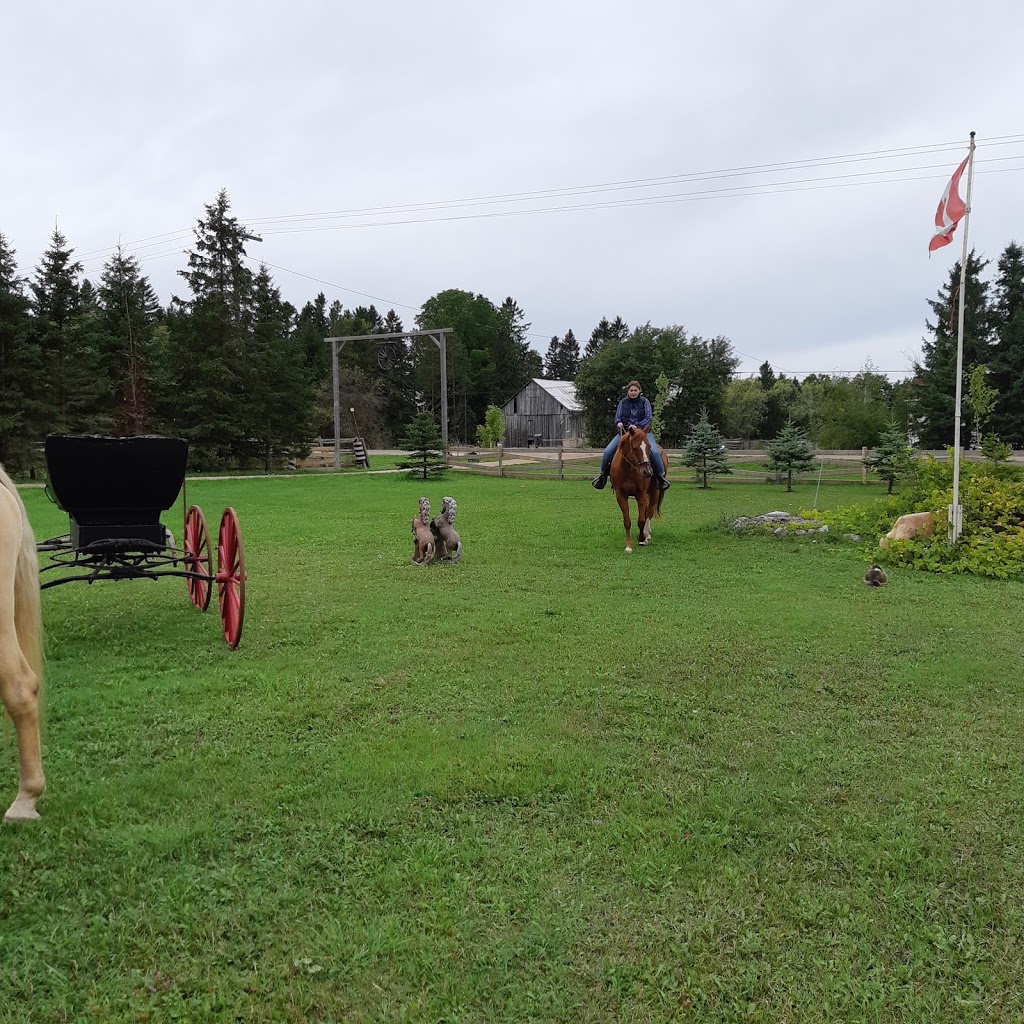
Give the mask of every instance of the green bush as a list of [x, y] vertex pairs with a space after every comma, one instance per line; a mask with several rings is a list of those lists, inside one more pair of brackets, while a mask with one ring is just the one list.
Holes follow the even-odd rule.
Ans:
[[485, 423], [477, 426], [477, 435], [479, 446], [492, 448], [504, 442], [505, 432], [505, 426], [501, 409], [495, 405], [491, 404], [486, 408]]
[[958, 544], [950, 546], [947, 539], [946, 511], [952, 500], [952, 459], [943, 463], [929, 456], [920, 466], [915, 487], [867, 507], [840, 509], [818, 515], [835, 532], [857, 533], [875, 543], [890, 529], [896, 518], [909, 512], [932, 511], [938, 520], [935, 536], [905, 541], [892, 541], [888, 549], [879, 550], [877, 556], [890, 564], [944, 573], [968, 573], [999, 578], [1024, 577], [1024, 481], [1018, 467], [961, 463], [960, 502], [963, 508], [963, 532]]

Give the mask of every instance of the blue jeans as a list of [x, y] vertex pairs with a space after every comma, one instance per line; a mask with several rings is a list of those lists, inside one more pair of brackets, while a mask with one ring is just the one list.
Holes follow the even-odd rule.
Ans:
[[[606, 448], [602, 456], [601, 473], [606, 476], [609, 474], [612, 460], [620, 441], [621, 435], [616, 434]], [[660, 450], [652, 432], [648, 436], [651, 443], [650, 449], [652, 462], [656, 475], [662, 478], [665, 474], [665, 469]]]

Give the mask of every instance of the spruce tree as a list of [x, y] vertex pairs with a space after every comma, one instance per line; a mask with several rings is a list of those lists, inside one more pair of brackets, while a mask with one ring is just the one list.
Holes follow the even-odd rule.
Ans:
[[326, 299], [322, 291], [313, 302], [307, 302], [299, 313], [295, 336], [303, 351], [306, 374], [311, 385], [315, 387], [331, 374], [330, 349], [324, 340], [331, 335], [327, 315]]
[[557, 335], [551, 338], [544, 361], [544, 372], [547, 379], [573, 381], [578, 371], [580, 362], [580, 349], [571, 328], [561, 340]]
[[561, 369], [561, 341], [557, 335], [551, 338], [544, 358], [544, 371], [546, 379], [561, 379], [559, 376]]
[[573, 381], [578, 372], [581, 359], [579, 345], [572, 330], [568, 329], [561, 342], [560, 353], [560, 373], [558, 379]]
[[44, 432], [44, 419], [40, 393], [41, 371], [41, 353], [30, 332], [29, 301], [25, 295], [23, 281], [18, 275], [14, 249], [10, 247], [4, 235], [0, 232], [0, 461], [11, 470], [33, 470], [38, 460], [34, 443]]
[[593, 330], [585, 348], [584, 358], [590, 358], [596, 355], [604, 345], [611, 338], [611, 327], [607, 318], [602, 318], [599, 323]]
[[421, 411], [413, 419], [401, 444], [402, 449], [409, 453], [409, 459], [398, 464], [398, 468], [410, 470], [409, 477], [426, 480], [430, 476], [436, 477], [442, 475], [445, 469], [445, 459], [442, 439], [432, 413]]
[[64, 237], [56, 227], [51, 237], [50, 246], [42, 255], [31, 284], [33, 324], [33, 340], [39, 349], [42, 363], [41, 370], [42, 397], [47, 423], [47, 432], [66, 433], [78, 427], [73, 406], [76, 393], [75, 385], [81, 376], [83, 358], [88, 363], [88, 353], [76, 353], [73, 341], [75, 319], [79, 309], [81, 264], [72, 260], [73, 252]]
[[141, 274], [138, 261], [134, 256], [127, 256], [119, 246], [103, 267], [97, 297], [106, 339], [106, 372], [111, 382], [114, 401], [115, 429], [119, 434], [136, 435], [151, 432], [153, 424], [153, 348], [155, 332], [164, 316], [155, 292], [147, 278]]
[[814, 451], [804, 432], [790, 421], [773, 441], [766, 445], [768, 468], [787, 472], [787, 491], [792, 491], [792, 478], [794, 472], [799, 473], [812, 469], [814, 465]]
[[617, 316], [610, 323], [607, 318], [602, 318], [592, 332], [585, 349], [584, 358], [594, 357], [608, 342], [622, 343], [628, 338], [630, 333], [628, 325], [621, 316]]
[[904, 479], [913, 473], [916, 464], [912, 447], [908, 441], [905, 429], [892, 422], [881, 436], [873, 454], [864, 460], [864, 464], [882, 479], [888, 482], [887, 494], [891, 494], [896, 481]]
[[991, 422], [992, 429], [1005, 441], [1017, 448], [1024, 448], [1024, 248], [1012, 241], [1000, 256], [992, 303], [993, 345], [988, 364], [991, 374], [991, 384], [1000, 393]]
[[702, 408], [699, 420], [695, 423], [685, 445], [684, 465], [694, 468], [698, 478], [702, 479], [701, 489], [708, 489], [708, 475], [728, 474], [732, 472], [728, 465], [724, 442], [717, 428], [709, 422], [707, 410]]
[[[378, 350], [378, 364], [380, 368], [380, 389], [382, 393], [382, 408], [383, 428], [388, 444], [393, 444], [401, 434], [403, 425], [408, 423], [416, 412], [411, 347], [405, 338], [399, 338], [388, 342]], [[383, 334], [400, 334], [404, 329], [401, 319], [392, 308], [383, 319]]]
[[268, 473], [274, 461], [294, 452], [302, 453], [311, 435], [310, 417], [312, 406], [311, 388], [304, 372], [304, 351], [289, 328], [296, 315], [294, 308], [284, 302], [265, 265], [261, 265], [254, 279], [253, 306], [253, 336], [246, 368], [246, 393], [249, 398], [246, 435], [257, 443], [259, 460]]
[[190, 460], [195, 468], [215, 468], [231, 461], [240, 463], [246, 456], [246, 362], [252, 334], [253, 275], [245, 263], [247, 230], [230, 212], [230, 198], [223, 188], [196, 224], [194, 245], [188, 256], [188, 270], [179, 272], [189, 285], [191, 298], [180, 304], [182, 315], [169, 317], [170, 345], [177, 370], [175, 383], [174, 428], [191, 442]]
[[[960, 261], [956, 261], [936, 300], [929, 300], [934, 319], [926, 322], [931, 337], [922, 340], [923, 361], [915, 364], [915, 373], [919, 379], [914, 410], [917, 433], [921, 447], [935, 449], [951, 445], [954, 439], [954, 424], [959, 304]], [[963, 368], [980, 363], [987, 364], [991, 333], [987, 282], [981, 281], [981, 273], [989, 263], [978, 258], [973, 250], [968, 257], [964, 311]], [[962, 410], [961, 439], [970, 438], [973, 426], [969, 410]]]
[[766, 361], [759, 366], [759, 379], [761, 387], [765, 392], [770, 391], [776, 382], [776, 377], [770, 362]]
[[529, 345], [528, 332], [531, 325], [525, 321], [525, 313], [512, 297], [507, 297], [497, 312], [497, 328], [493, 345], [493, 373], [489, 404], [501, 405], [519, 391], [533, 377], [542, 375], [543, 368], [538, 355]]

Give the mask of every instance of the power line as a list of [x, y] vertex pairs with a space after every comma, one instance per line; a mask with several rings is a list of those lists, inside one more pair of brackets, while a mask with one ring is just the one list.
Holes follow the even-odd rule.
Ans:
[[[493, 211], [481, 213], [393, 220], [385, 220], [354, 224], [349, 223], [264, 230], [265, 235], [297, 234], [341, 230], [355, 230], [368, 228], [493, 219], [591, 210], [633, 208], [712, 200], [792, 193], [908, 182], [913, 181], [947, 179], [947, 174], [919, 175], [875, 181], [840, 181], [852, 175], [835, 176], [831, 179], [807, 179], [800, 181], [771, 183], [766, 185], [753, 185], [593, 203], [584, 203], [528, 209]], [[1002, 168], [977, 173], [991, 173], [1024, 171], [1023, 163], [1020, 167]], [[798, 185], [821, 180], [836, 181], [832, 184], [812, 184], [808, 187], [779, 187], [787, 185]]]
[[[658, 185], [734, 177], [779, 170], [836, 166], [870, 160], [891, 159], [895, 156], [921, 156], [963, 148], [963, 142], [894, 150], [871, 151], [867, 153], [736, 167], [712, 171], [705, 171], [514, 193], [421, 203], [261, 218], [252, 219], [251, 223], [273, 224], [287, 222], [347, 217], [415, 212], [501, 202], [515, 202], [627, 189], [646, 188]], [[1002, 137], [1005, 141], [990, 140], [985, 146], [1024, 144], [1024, 135]], [[916, 168], [892, 168], [887, 171], [868, 172], [878, 174]]]
[[[333, 226], [287, 228], [287, 224], [301, 225], [326, 220], [462, 209], [487, 204], [523, 203], [548, 199], [654, 187], [686, 182], [708, 181], [787, 170], [822, 168], [882, 160], [894, 160], [961, 150], [964, 142], [958, 141], [779, 162], [745, 165], [720, 169], [496, 195], [318, 213], [271, 216], [251, 219], [248, 224], [267, 224], [269, 233], [279, 233], [337, 229]], [[576, 204], [513, 212], [515, 215], [563, 212], [570, 210], [598, 209], [726, 197], [730, 195], [761, 195], [784, 191], [804, 191], [824, 187], [816, 184], [812, 189], [779, 187], [825, 181], [844, 182], [830, 187], [845, 187], [858, 184], [886, 184], [925, 179], [930, 176], [893, 178], [879, 182], [851, 182], [842, 180], [858, 176], [850, 174], [813, 179], [799, 178], [784, 182], [760, 183], [665, 196], [653, 196], [619, 200], [612, 203]], [[426, 218], [359, 225], [370, 226], [434, 222], [452, 219], [480, 219], [511, 215], [504, 210], [455, 218]], [[148, 244], [159, 245], [176, 236], [187, 235], [191, 229], [181, 229], [127, 243], [128, 247], [144, 248]], [[996, 136], [984, 142], [987, 148], [1024, 144], [1024, 134]], [[862, 172], [866, 176], [902, 173], [920, 168], [892, 167], [880, 171]], [[1017, 159], [1020, 155], [982, 159], [978, 163]], [[94, 250], [79, 256], [84, 259], [112, 251]], [[946, 165], [926, 165], [929, 169]], [[1015, 167], [1005, 169], [1015, 171], [1023, 169]]]

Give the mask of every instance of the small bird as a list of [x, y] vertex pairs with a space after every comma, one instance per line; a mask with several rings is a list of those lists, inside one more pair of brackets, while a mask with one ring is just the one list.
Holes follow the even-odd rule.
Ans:
[[870, 586], [879, 587], [887, 583], [887, 576], [883, 569], [878, 565], [874, 565], [864, 574], [864, 582]]

